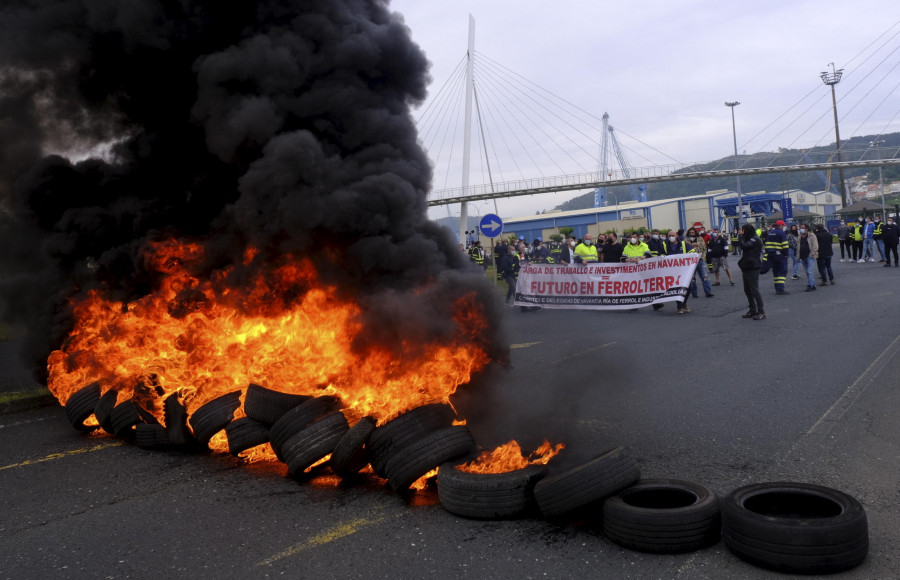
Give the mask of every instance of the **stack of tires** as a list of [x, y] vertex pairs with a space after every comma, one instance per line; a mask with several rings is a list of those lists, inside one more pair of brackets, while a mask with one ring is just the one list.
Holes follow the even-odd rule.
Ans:
[[466, 426], [454, 425], [455, 413], [448, 404], [432, 404], [415, 408], [378, 427], [372, 417], [364, 417], [351, 427], [337, 398], [329, 396], [312, 397], [282, 393], [251, 383], [244, 398], [245, 417], [233, 419], [241, 404], [242, 391], [234, 391], [206, 403], [189, 415], [174, 394], [164, 401], [164, 425], [134, 401], [119, 401], [115, 390], [101, 394], [101, 385], [94, 383], [71, 395], [65, 409], [68, 420], [79, 431], [88, 432], [99, 428], [149, 449], [203, 450], [214, 435], [224, 429], [233, 456], [268, 443], [293, 477], [300, 478], [325, 458], [335, 474], [348, 479], [368, 465], [396, 492], [403, 493], [418, 479], [439, 467], [436, 479], [440, 503], [447, 512], [472, 519], [516, 518], [537, 513], [547, 518], [592, 517], [600, 506], [602, 530], [611, 541], [631, 550], [662, 554], [685, 553], [717, 544], [721, 536], [732, 553], [749, 563], [776, 571], [803, 574], [826, 574], [850, 569], [862, 563], [868, 551], [867, 516], [858, 501], [843, 492], [812, 484], [779, 482], [754, 484], [740, 488], [721, 498], [701, 484], [675, 479], [641, 479], [637, 460], [626, 447], [615, 447], [575, 467], [533, 466], [505, 473], [472, 473], [461, 465], [478, 451], [475, 441]]

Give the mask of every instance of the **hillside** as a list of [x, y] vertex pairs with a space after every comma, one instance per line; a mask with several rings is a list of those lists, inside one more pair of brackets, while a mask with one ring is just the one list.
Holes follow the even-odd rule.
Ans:
[[[802, 189], [808, 191], [821, 191], [826, 187], [822, 179], [816, 172], [785, 172], [787, 173], [744, 176], [740, 179], [742, 192], [779, 192], [791, 189]], [[708, 191], [724, 189], [735, 190], [736, 186], [735, 177], [655, 183], [647, 185], [647, 200], [667, 199], [702, 194]], [[773, 157], [777, 157], [777, 165], [791, 165], [799, 163], [805, 155], [817, 162], [826, 161], [834, 151], [834, 145], [805, 150], [791, 149], [781, 149], [777, 152], [762, 152], [749, 155], [743, 154], [738, 156], [738, 165], [742, 167], [759, 167], [769, 165]], [[565, 211], [593, 207], [593, 191], [572, 199], [553, 208]], [[719, 160], [686, 168], [678, 172], [706, 171], [734, 167], [734, 155]], [[856, 152], [868, 148], [875, 135], [850, 138], [843, 143], [843, 150]], [[623, 201], [631, 199], [629, 188], [624, 186], [609, 188], [609, 198], [611, 205], [616, 199]], [[845, 170], [845, 179], [868, 173], [869, 182], [878, 181], [878, 169], [869, 170]], [[885, 141], [881, 148], [900, 147], [900, 132], [878, 136]], [[900, 179], [900, 166], [889, 166], [884, 168], [884, 180]], [[831, 177], [832, 184], [838, 188], [839, 179], [836, 170]], [[873, 159], [877, 158], [874, 148], [866, 154]], [[849, 154], [857, 159], [859, 153]]]

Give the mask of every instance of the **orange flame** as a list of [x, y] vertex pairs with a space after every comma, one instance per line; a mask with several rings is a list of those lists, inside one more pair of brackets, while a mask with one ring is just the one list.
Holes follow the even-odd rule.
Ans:
[[[73, 304], [75, 326], [63, 346], [48, 357], [49, 389], [64, 404], [75, 391], [96, 380], [104, 393], [112, 388], [120, 392], [119, 401], [131, 398], [162, 420], [164, 398], [176, 391], [190, 414], [206, 402], [234, 390], [244, 390], [252, 382], [286, 393], [310, 395], [334, 395], [340, 398], [349, 416], [372, 415], [381, 423], [406, 410], [426, 404], [448, 401], [453, 392], [490, 361], [478, 337], [485, 326], [484, 312], [473, 294], [461, 297], [453, 305], [456, 339], [443, 344], [404, 344], [411, 354], [399, 357], [382, 347], [372, 346], [362, 353], [349, 348], [363, 331], [360, 305], [338, 296], [336, 289], [321, 284], [313, 266], [306, 259], [288, 260], [261, 273], [258, 278], [238, 287], [227, 287], [229, 268], [202, 282], [189, 273], [189, 267], [204, 257], [201, 245], [173, 240], [152, 245], [145, 257], [149, 267], [163, 275], [158, 290], [129, 304], [115, 303], [96, 290]], [[221, 437], [212, 442], [215, 449], [228, 449]], [[242, 258], [248, 263], [257, 253], [250, 248]], [[234, 417], [244, 416], [242, 407]]]
[[561, 443], [554, 446], [547, 440], [527, 457], [523, 455], [520, 445], [514, 439], [507, 443], [500, 446], [491, 451], [484, 451], [472, 462], [457, 466], [458, 470], [471, 473], [504, 473], [524, 468], [533, 465], [544, 465], [566, 447]]

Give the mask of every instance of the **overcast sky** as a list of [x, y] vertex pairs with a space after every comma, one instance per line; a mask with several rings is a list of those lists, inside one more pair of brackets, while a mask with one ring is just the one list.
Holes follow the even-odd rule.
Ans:
[[[894, 0], [847, 0], [722, 2], [710, 0], [644, 0], [638, 3], [566, 0], [458, 0], [451, 2], [392, 0], [391, 9], [402, 14], [414, 37], [432, 63], [430, 93], [434, 96], [466, 53], [469, 13], [476, 21], [475, 50], [598, 117], [607, 112], [623, 144], [622, 131], [681, 161], [706, 161], [729, 155], [733, 149], [731, 115], [724, 101], [741, 101], [735, 110], [738, 148], [741, 152], [773, 151], [780, 147], [800, 148], [834, 143], [830, 93], [818, 76], [830, 62], [846, 70], [837, 90], [842, 138], [900, 131], [900, 5]], [[557, 205], [576, 194], [564, 193], [499, 201], [499, 212], [505, 217], [527, 215]], [[460, 180], [447, 176], [448, 161], [435, 162], [435, 189], [458, 186]], [[493, 203], [482, 203], [471, 214], [493, 211]], [[472, 174], [471, 185], [485, 183], [484, 176]], [[448, 209], [431, 210], [432, 217], [446, 217]], [[631, 158], [632, 166], [648, 166], [647, 160]], [[668, 161], [659, 154], [654, 164]], [[451, 206], [451, 214], [459, 213], [459, 206]], [[559, 173], [543, 168], [545, 176]]]

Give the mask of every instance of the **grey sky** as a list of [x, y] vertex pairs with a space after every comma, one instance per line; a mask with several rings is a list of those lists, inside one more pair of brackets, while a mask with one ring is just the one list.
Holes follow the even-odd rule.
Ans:
[[[830, 93], [818, 76], [832, 61], [846, 72], [837, 89], [842, 138], [900, 131], [900, 9], [894, 0], [721, 2], [709, 0], [647, 0], [629, 3], [567, 0], [459, 0], [452, 2], [393, 0], [390, 7], [403, 15], [416, 40], [432, 63], [432, 96], [446, 82], [466, 51], [469, 13], [476, 19], [475, 50], [598, 117], [608, 111], [611, 125], [680, 161], [705, 161], [729, 155], [733, 149], [730, 112], [723, 102], [736, 100], [738, 150], [750, 152], [826, 145], [834, 141]], [[576, 194], [564, 193], [499, 201], [499, 212], [506, 218], [551, 208]], [[436, 164], [435, 188], [459, 186], [459, 178], [447, 175], [449, 163], [445, 159]], [[473, 152], [472, 186], [487, 181], [479, 172]], [[654, 163], [667, 163], [665, 156], [645, 152]], [[630, 155], [633, 167], [650, 165], [646, 160]], [[447, 208], [432, 211], [433, 218], [447, 216]], [[493, 211], [493, 204], [482, 204], [477, 212]], [[542, 168], [544, 175], [558, 175], [554, 168]], [[802, 99], [800, 105], [781, 119], [777, 119]], [[620, 140], [635, 145], [619, 133]]]

